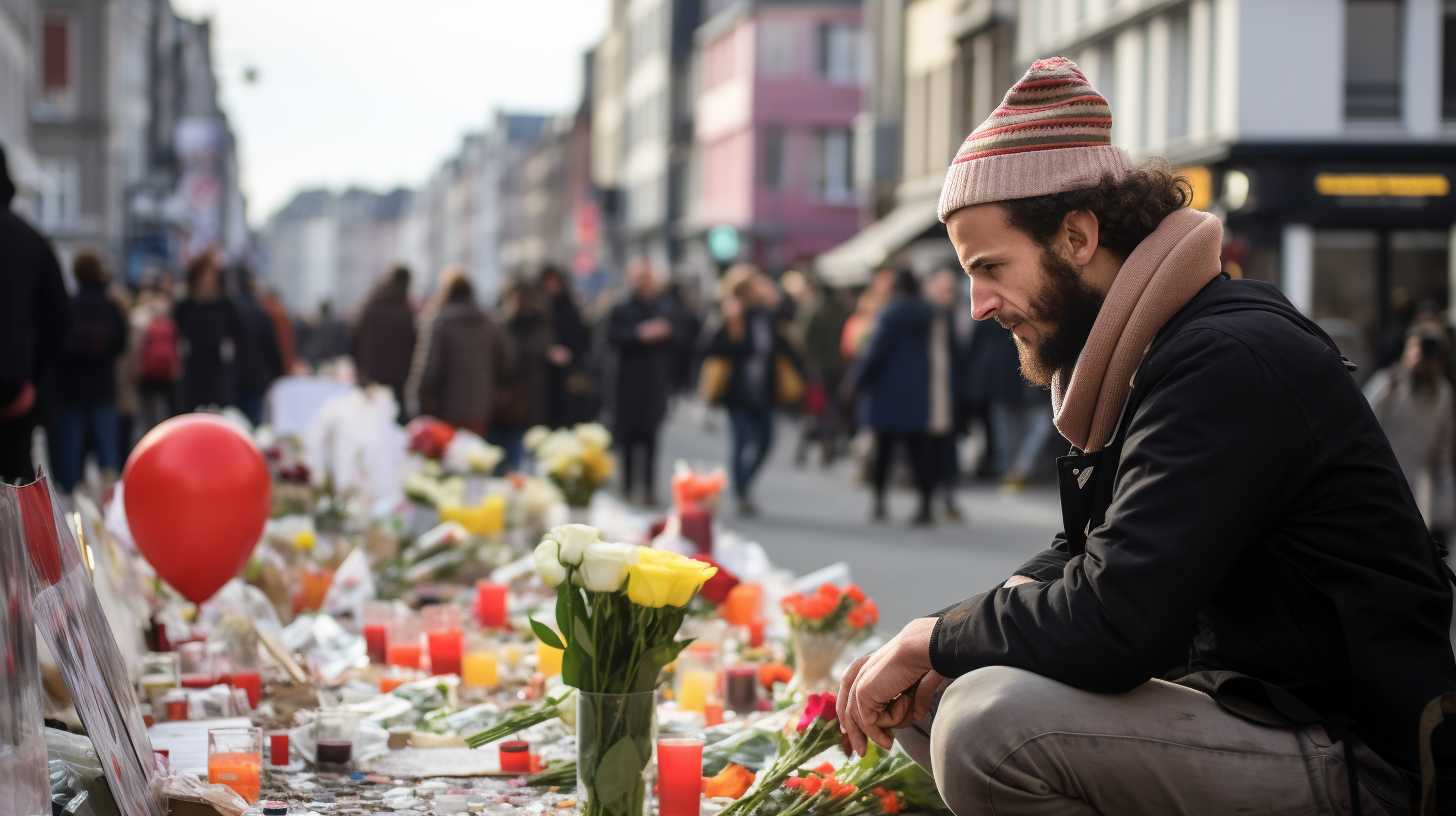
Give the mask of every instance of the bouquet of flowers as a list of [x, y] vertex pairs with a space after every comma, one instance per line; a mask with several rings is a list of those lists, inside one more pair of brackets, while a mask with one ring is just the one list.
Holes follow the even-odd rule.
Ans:
[[684, 462], [678, 461], [675, 466], [672, 482], [672, 491], [675, 505], [679, 510], [691, 506], [702, 508], [710, 512], [716, 509], [719, 497], [727, 482], [726, 473], [721, 467], [708, 472], [695, 471]]
[[782, 599], [781, 607], [789, 622], [794, 649], [799, 687], [810, 690], [828, 688], [832, 666], [850, 643], [868, 636], [878, 622], [878, 608], [873, 600], [867, 598], [858, 586], [850, 584], [841, 589], [825, 582], [816, 592], [807, 594], [793, 593]]
[[583, 508], [589, 505], [593, 495], [614, 474], [616, 463], [611, 451], [612, 435], [599, 423], [579, 424], [573, 429], [552, 431], [540, 426], [531, 429], [525, 434], [524, 445], [532, 454], [541, 473], [558, 487], [571, 508]]
[[928, 814], [948, 813], [926, 772], [903, 753], [885, 751], [872, 744], [864, 756], [837, 769], [827, 762], [785, 780], [782, 790], [771, 798], [766, 811], [782, 816], [878, 816], [900, 813], [907, 810]]
[[559, 718], [569, 726], [574, 727], [577, 708], [574, 689], [568, 688], [548, 696], [533, 706], [521, 706], [508, 713], [506, 717], [488, 729], [466, 738], [467, 745], [472, 748], [481, 748], [511, 735], [548, 721]]
[[579, 793], [586, 816], [641, 816], [646, 800], [644, 773], [651, 758], [656, 689], [661, 671], [692, 641], [675, 639], [691, 599], [716, 570], [712, 566], [679, 555], [637, 546], [602, 541], [598, 529], [573, 523], [552, 529], [532, 554], [536, 571], [543, 581], [556, 589], [556, 631], [533, 619], [531, 625], [538, 638], [549, 646], [563, 650], [562, 681], [578, 690], [577, 736]]
[[793, 736], [781, 744], [779, 753], [775, 760], [759, 774], [753, 788], [722, 810], [720, 816], [749, 816], [753, 814], [774, 814], [780, 812], [780, 803], [772, 801], [788, 779], [810, 760], [827, 750], [840, 744], [840, 734], [838, 726], [835, 695], [828, 693], [809, 695]]

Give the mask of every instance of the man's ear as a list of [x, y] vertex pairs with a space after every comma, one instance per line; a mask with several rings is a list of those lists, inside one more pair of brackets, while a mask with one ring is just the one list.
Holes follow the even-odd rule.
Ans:
[[1076, 210], [1066, 214], [1063, 220], [1060, 237], [1067, 254], [1067, 260], [1079, 267], [1089, 265], [1099, 245], [1099, 221], [1093, 213], [1087, 210]]

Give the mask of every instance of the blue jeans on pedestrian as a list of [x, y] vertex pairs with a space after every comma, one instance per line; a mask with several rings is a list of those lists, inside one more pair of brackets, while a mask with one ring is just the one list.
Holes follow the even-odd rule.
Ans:
[[524, 429], [513, 427], [497, 427], [489, 430], [486, 435], [486, 442], [502, 449], [504, 455], [500, 468], [504, 474], [521, 470], [524, 458]]
[[774, 433], [774, 412], [772, 407], [748, 406], [739, 405], [727, 407], [730, 424], [730, 461], [735, 493], [740, 500], [748, 498], [753, 482], [766, 460], [772, 448]]
[[52, 464], [56, 481], [62, 492], [71, 493], [83, 478], [88, 442], [100, 469], [114, 474], [120, 472], [119, 419], [115, 402], [67, 404], [61, 408], [54, 423], [55, 439]]

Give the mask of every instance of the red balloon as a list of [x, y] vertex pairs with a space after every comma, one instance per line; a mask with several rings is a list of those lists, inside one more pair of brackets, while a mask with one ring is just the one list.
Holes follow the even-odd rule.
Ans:
[[165, 421], [145, 435], [132, 452], [123, 471], [124, 502], [129, 528], [138, 547], [159, 575], [187, 599], [199, 604], [208, 599], [241, 570], [262, 534], [270, 509], [270, 481], [265, 461], [253, 442], [234, 426], [214, 415], [190, 414]]

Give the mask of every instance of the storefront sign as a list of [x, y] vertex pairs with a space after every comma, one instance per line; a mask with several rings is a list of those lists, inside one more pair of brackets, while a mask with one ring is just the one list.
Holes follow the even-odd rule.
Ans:
[[1450, 194], [1450, 180], [1443, 174], [1375, 174], [1319, 173], [1315, 177], [1315, 188], [1318, 195], [1330, 197], [1383, 198], [1425, 198], [1444, 197]]

